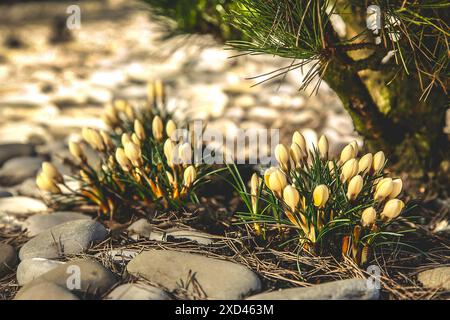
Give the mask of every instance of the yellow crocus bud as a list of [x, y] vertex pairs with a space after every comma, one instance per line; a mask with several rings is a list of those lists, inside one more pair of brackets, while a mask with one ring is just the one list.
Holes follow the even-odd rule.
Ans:
[[292, 138], [292, 142], [297, 144], [300, 147], [304, 154], [307, 154], [307, 148], [306, 141], [304, 137], [300, 132], [296, 131], [295, 131]]
[[398, 217], [403, 209], [405, 205], [404, 202], [398, 199], [392, 199], [388, 201], [387, 201], [381, 213], [381, 218], [386, 221], [389, 221]]
[[105, 146], [109, 149], [113, 149], [115, 146], [109, 134], [102, 130], [101, 132], [100, 130], [100, 135]]
[[371, 227], [376, 221], [376, 212], [374, 208], [373, 207], [369, 207], [364, 210], [361, 215], [361, 225], [364, 227]]
[[191, 163], [192, 157], [192, 150], [191, 145], [187, 142], [185, 142], [179, 147], [178, 152], [178, 156], [182, 164], [186, 165]]
[[154, 86], [153, 82], [149, 81], [147, 84], [147, 98], [149, 103], [153, 103], [154, 101]]
[[341, 152], [340, 157], [340, 161], [341, 163], [345, 163], [349, 160], [353, 158], [355, 158], [355, 152], [354, 147], [350, 144], [346, 145]]
[[153, 119], [152, 124], [152, 129], [153, 137], [158, 141], [162, 140], [163, 136], [163, 129], [164, 131], [163, 123], [160, 117], [159, 116], [155, 116]]
[[130, 142], [132, 142], [132, 141], [129, 134], [127, 133], [123, 133], [121, 137], [121, 140], [122, 146], [126, 146], [124, 145]]
[[328, 161], [327, 165], [330, 173], [332, 174], [330, 175], [334, 175], [335, 174], [336, 166], [334, 162], [335, 161], [330, 161], [332, 160]]
[[261, 181], [257, 174], [255, 173], [254, 173], [251, 178], [250, 185], [250, 189], [252, 204], [252, 208], [254, 213], [257, 212], [257, 198]]
[[363, 178], [359, 175], [355, 175], [350, 181], [348, 186], [347, 197], [350, 201], [351, 201], [357, 198], [357, 197], [361, 191], [363, 186]]
[[341, 179], [343, 183], [344, 183], [354, 177], [358, 172], [359, 167], [357, 159], [351, 159], [344, 163], [343, 167], [342, 165], [341, 174]]
[[175, 153], [174, 155], [175, 144], [169, 139], [167, 139], [164, 144], [163, 149], [164, 154], [166, 158], [167, 162], [170, 167], [173, 167], [174, 162], [175, 158], [174, 160]]
[[366, 173], [370, 172], [372, 166], [373, 158], [372, 154], [370, 153], [368, 153], [366, 154], [360, 158], [359, 163], [359, 167], [358, 172], [362, 174], [366, 174]]
[[278, 169], [275, 169], [270, 175], [268, 180], [269, 184], [268, 186], [270, 190], [274, 192], [277, 196], [281, 196], [281, 193], [287, 184], [287, 180], [286, 177], [282, 171]]
[[61, 192], [60, 188], [43, 172], [42, 172], [36, 176], [36, 184], [39, 188], [39, 189], [43, 191], [48, 192], [55, 194], [60, 194]]
[[69, 150], [72, 156], [78, 160], [82, 162], [86, 162], [86, 156], [83, 151], [81, 147], [78, 143], [71, 141], [69, 141]]
[[145, 130], [143, 124], [137, 118], [134, 122], [134, 131], [136, 135], [140, 141], [144, 141], [146, 138]]
[[127, 142], [124, 147], [124, 151], [126, 156], [131, 162], [135, 167], [141, 167], [143, 164], [142, 156], [140, 147], [132, 142]]
[[377, 172], [381, 171], [385, 164], [386, 160], [383, 151], [378, 151], [373, 157], [373, 168], [374, 172], [379, 173]]
[[175, 132], [177, 128], [175, 122], [171, 119], [167, 121], [166, 128], [166, 133], [169, 138], [172, 138], [173, 133]]
[[82, 131], [82, 136], [85, 141], [94, 149], [99, 151], [103, 151], [105, 150], [105, 146], [102, 138], [98, 131], [93, 129], [87, 128], [83, 128]]
[[275, 167], [271, 167], [266, 170], [265, 169], [264, 176], [264, 181], [267, 187], [270, 189], [269, 182], [269, 178], [271, 173], [276, 172], [274, 171], [279, 170]]
[[115, 157], [118, 163], [124, 171], [130, 171], [132, 167], [132, 165], [128, 158], [127, 157], [123, 148], [117, 148], [115, 155]]
[[168, 171], [166, 171], [166, 175], [170, 184], [173, 185], [175, 184], [175, 181], [173, 175]]
[[186, 187], [190, 187], [195, 181], [197, 176], [197, 173], [195, 167], [191, 165], [192, 166], [188, 166], [184, 171], [183, 178], [184, 176], [184, 184]]
[[122, 99], [119, 99], [114, 101], [114, 107], [115, 109], [120, 111], [125, 112], [126, 108], [127, 108], [128, 102]]
[[165, 94], [165, 90], [163, 82], [160, 80], [156, 80], [154, 83], [154, 93], [158, 103], [163, 103], [164, 101]]
[[313, 192], [313, 197], [314, 205], [319, 208], [321, 208], [325, 207], [329, 197], [329, 190], [327, 186], [323, 184], [316, 187]]
[[322, 135], [319, 140], [318, 143], [318, 148], [321, 159], [328, 159], [328, 157], [329, 145], [328, 140], [325, 135]]
[[305, 157], [302, 150], [301, 149], [296, 143], [292, 143], [290, 147], [290, 157], [292, 162], [292, 166], [295, 168], [300, 168], [303, 160]]
[[89, 134], [90, 129], [86, 127], [83, 127], [81, 133], [82, 138], [87, 142], [89, 143], [90, 137], [90, 132]]
[[43, 162], [42, 167], [42, 171], [48, 178], [56, 183], [63, 183], [64, 181], [63, 177], [61, 174], [54, 165], [48, 162]]
[[376, 186], [374, 197], [375, 200], [380, 201], [384, 200], [386, 198], [392, 193], [394, 186], [391, 178], [384, 178], [380, 180]]
[[134, 132], [131, 136], [131, 141], [135, 144], [139, 146], [141, 146], [141, 141], [135, 133]]
[[253, 173], [252, 177], [251, 178], [250, 184], [251, 194], [252, 195], [256, 196], [259, 190], [260, 183], [260, 179], [256, 173]]
[[298, 204], [300, 200], [300, 196], [298, 190], [294, 187], [290, 185], [289, 185], [284, 188], [283, 193], [283, 198], [284, 202], [288, 205], [292, 212], [295, 212]]
[[112, 127], [116, 126], [120, 121], [119, 122], [119, 117], [116, 110], [113, 105], [109, 105], [105, 108], [105, 112], [102, 116], [102, 118], [105, 123], [106, 124]]
[[390, 193], [388, 197], [389, 199], [393, 199], [397, 197], [401, 192], [402, 190], [403, 184], [401, 179], [394, 179], [393, 181], [392, 179], [393, 189], [391, 193]]
[[93, 142], [94, 149], [98, 150], [99, 151], [105, 151], [106, 149], [106, 147], [100, 134], [97, 130], [91, 130], [91, 138]]
[[127, 118], [132, 121], [133, 120], [135, 119], [135, 113], [133, 107], [129, 104], [127, 103], [125, 107], [124, 112]]
[[290, 158], [288, 149], [283, 145], [282, 144], [278, 144], [275, 149], [275, 157], [278, 162], [283, 170], [288, 170], [289, 168], [289, 164]]
[[359, 147], [356, 140], [354, 140], [349, 144], [353, 147], [354, 153], [354, 157], [357, 157], [359, 151]]

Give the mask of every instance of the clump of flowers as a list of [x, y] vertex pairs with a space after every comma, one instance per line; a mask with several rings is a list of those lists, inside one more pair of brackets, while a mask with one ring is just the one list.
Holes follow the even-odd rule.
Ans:
[[375, 154], [368, 153], [358, 158], [359, 149], [356, 140], [342, 149], [339, 159], [330, 159], [328, 141], [325, 136], [320, 137], [317, 145], [310, 150], [302, 134], [295, 132], [290, 146], [278, 145], [274, 151], [278, 166], [269, 168], [262, 174], [254, 173], [250, 182], [250, 191], [243, 182], [235, 166], [229, 166], [235, 185], [247, 207], [248, 211], [238, 213], [241, 219], [252, 226], [256, 234], [266, 238], [272, 233], [285, 244], [294, 242], [304, 249], [319, 254], [324, 254], [341, 252], [352, 257], [357, 263], [363, 264], [367, 261], [370, 247], [387, 242], [391, 239], [402, 236], [402, 231], [392, 232], [391, 225], [403, 212], [406, 204], [398, 198], [402, 190], [402, 180], [388, 177], [384, 171], [386, 160], [384, 153], [380, 151]]
[[[69, 150], [72, 157], [71, 162], [78, 172], [74, 178], [80, 182], [80, 187], [76, 190], [70, 189], [69, 193], [78, 201], [97, 205], [100, 215], [107, 215], [112, 219], [118, 214], [129, 216], [131, 212], [144, 211], [149, 207], [160, 207], [166, 209], [177, 209], [189, 202], [198, 202], [195, 191], [210, 168], [204, 165], [193, 165], [193, 149], [189, 137], [177, 135], [177, 125], [166, 110], [164, 88], [161, 81], [149, 84], [147, 104], [138, 109], [124, 100], [117, 100], [106, 108], [103, 118], [109, 129], [105, 131], [88, 128], [82, 130], [82, 142], [69, 141]], [[37, 178], [37, 183], [41, 190], [54, 194], [62, 193], [57, 183], [64, 183], [62, 175], [45, 167]], [[89, 161], [85, 147], [93, 149], [98, 156], [100, 163], [97, 167]]]

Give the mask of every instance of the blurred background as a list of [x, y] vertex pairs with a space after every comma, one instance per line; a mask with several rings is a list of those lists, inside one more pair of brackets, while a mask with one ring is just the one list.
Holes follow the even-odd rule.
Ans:
[[[280, 128], [282, 140], [286, 142], [295, 130], [300, 130], [313, 142], [323, 132], [329, 137], [332, 153], [356, 138], [350, 117], [346, 114], [337, 96], [323, 83], [317, 93], [299, 91], [301, 80], [308, 70], [296, 70], [258, 85], [254, 85], [270, 77], [267, 73], [290, 65], [292, 61], [266, 55], [232, 57], [237, 53], [225, 49], [220, 33], [199, 35], [167, 35], [168, 21], [158, 16], [152, 6], [143, 2], [118, 0], [64, 1], [2, 1], [0, 6], [0, 145], [15, 143], [29, 145], [41, 156], [57, 162], [58, 154], [67, 152], [65, 146], [67, 139], [79, 134], [81, 127], [103, 127], [100, 116], [105, 106], [115, 99], [126, 99], [137, 104], [146, 98], [147, 82], [160, 78], [167, 85], [168, 105], [178, 119], [203, 119], [208, 121], [208, 126], [233, 136], [238, 128]], [[80, 8], [80, 28], [69, 30], [65, 24], [69, 16], [68, 7], [75, 4]], [[3, 160], [15, 156], [19, 149], [4, 148]]]

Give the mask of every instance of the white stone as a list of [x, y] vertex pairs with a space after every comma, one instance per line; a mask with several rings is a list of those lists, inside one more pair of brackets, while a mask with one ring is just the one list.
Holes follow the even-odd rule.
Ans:
[[108, 294], [105, 300], [169, 300], [170, 298], [164, 291], [159, 288], [152, 286], [144, 284], [136, 283], [131, 284], [124, 284], [115, 288], [115, 289]]
[[0, 213], [16, 215], [27, 215], [40, 212], [43, 212], [47, 210], [47, 207], [42, 201], [27, 197], [19, 196], [15, 196], [17, 197], [0, 198]]
[[17, 269], [17, 280], [19, 285], [22, 286], [30, 282], [41, 275], [65, 263], [63, 262], [41, 258], [32, 258], [30, 259], [26, 259], [21, 261]]

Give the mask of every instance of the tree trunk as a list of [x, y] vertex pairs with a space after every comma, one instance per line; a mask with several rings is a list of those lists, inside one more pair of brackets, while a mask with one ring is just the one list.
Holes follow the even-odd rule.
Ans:
[[387, 86], [388, 81], [392, 79], [392, 73], [383, 71], [355, 71], [346, 64], [342, 57], [337, 57], [328, 67], [325, 78], [329, 86], [337, 93], [353, 120], [357, 132], [363, 136], [370, 151], [382, 150], [387, 153], [391, 161], [403, 170], [409, 170], [413, 175], [418, 177], [422, 176], [429, 170], [435, 170], [443, 159], [449, 159], [449, 141], [443, 130], [445, 123], [446, 104], [447, 98], [445, 92], [440, 88], [435, 88], [426, 101], [420, 100], [422, 92], [417, 78], [413, 75], [397, 78]]

